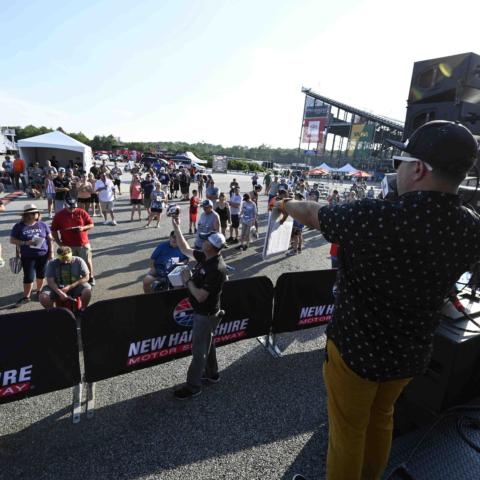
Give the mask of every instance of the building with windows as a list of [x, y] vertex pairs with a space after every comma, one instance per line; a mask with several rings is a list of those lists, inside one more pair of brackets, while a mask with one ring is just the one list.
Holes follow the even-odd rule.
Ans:
[[339, 168], [348, 163], [361, 170], [372, 172], [385, 172], [390, 170], [393, 148], [386, 143], [386, 139], [401, 140], [403, 136], [404, 128], [403, 122], [374, 114], [345, 104], [321, 95], [307, 88], [302, 88], [305, 98], [303, 118], [299, 146], [299, 160], [311, 166], [316, 166], [325, 162], [332, 167]]

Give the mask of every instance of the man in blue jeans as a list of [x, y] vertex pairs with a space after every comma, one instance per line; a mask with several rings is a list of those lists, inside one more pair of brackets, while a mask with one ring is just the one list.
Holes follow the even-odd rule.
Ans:
[[202, 234], [204, 241], [201, 250], [192, 250], [180, 231], [178, 217], [172, 217], [172, 222], [178, 245], [182, 253], [198, 262], [192, 273], [186, 268], [182, 274], [184, 284], [188, 290], [190, 303], [194, 309], [192, 343], [192, 360], [187, 375], [187, 381], [185, 385], [174, 392], [174, 396], [181, 401], [201, 394], [202, 380], [212, 383], [217, 383], [219, 378], [215, 347], [213, 340], [214, 333], [224, 313], [220, 308], [220, 298], [224, 282], [227, 278], [226, 267], [220, 251], [225, 245], [225, 237], [220, 233], [214, 231]]

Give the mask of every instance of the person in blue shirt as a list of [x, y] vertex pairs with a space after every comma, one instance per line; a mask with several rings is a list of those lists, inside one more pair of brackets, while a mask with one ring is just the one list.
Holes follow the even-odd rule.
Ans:
[[183, 254], [177, 245], [177, 239], [173, 230], [170, 234], [168, 241], [160, 243], [153, 252], [150, 258], [150, 268], [143, 281], [143, 287], [144, 293], [151, 293], [155, 291], [152, 287], [153, 282], [159, 282], [168, 286], [168, 281], [167, 274], [174, 268], [176, 264], [189, 261], [187, 257]]

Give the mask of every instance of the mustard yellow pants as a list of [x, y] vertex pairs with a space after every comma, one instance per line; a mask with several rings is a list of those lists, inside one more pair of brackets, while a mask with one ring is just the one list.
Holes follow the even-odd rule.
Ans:
[[364, 379], [356, 374], [346, 365], [334, 343], [328, 339], [327, 344], [328, 357], [323, 366], [323, 372], [328, 398], [329, 435], [327, 461], [327, 480], [378, 480], [387, 466], [392, 440], [394, 404], [405, 386], [410, 382], [411, 378], [380, 382], [375, 382]]

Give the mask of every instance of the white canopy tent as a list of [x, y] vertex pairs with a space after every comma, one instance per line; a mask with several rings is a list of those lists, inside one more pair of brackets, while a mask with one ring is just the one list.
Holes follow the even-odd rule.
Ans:
[[207, 161], [201, 159], [195, 156], [196, 155], [189, 151], [187, 151], [186, 153], [185, 151], [185, 156], [188, 157], [191, 161], [200, 165], [204, 165], [207, 164]]
[[60, 167], [68, 167], [71, 161], [74, 163], [81, 163], [84, 171], [89, 172], [92, 161], [92, 151], [90, 147], [59, 131], [55, 131], [45, 134], [17, 141], [20, 155], [28, 167], [33, 162], [38, 162], [41, 167], [45, 165], [47, 160], [51, 160], [53, 156]]
[[323, 163], [319, 166], [319, 168], [329, 171], [336, 170], [328, 165], [328, 164], [325, 163], [325, 162]]
[[345, 173], [354, 173], [359, 171], [350, 164], [348, 162], [347, 164], [340, 168], [335, 170], [336, 172]]

